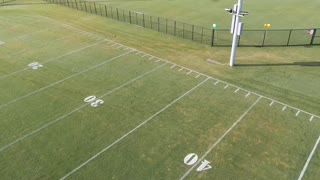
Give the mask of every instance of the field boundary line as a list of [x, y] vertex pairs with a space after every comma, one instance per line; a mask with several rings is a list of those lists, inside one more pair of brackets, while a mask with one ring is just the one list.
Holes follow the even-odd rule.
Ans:
[[232, 131], [235, 126], [241, 122], [241, 121], [253, 108], [262, 98], [262, 96], [260, 96], [246, 111], [242, 114], [238, 120], [234, 122], [232, 126], [214, 143], [209, 149], [210, 150], [206, 151], [204, 155], [188, 170], [180, 179], [181, 180], [185, 179], [194, 168], [210, 153], [225, 137], [226, 136]]
[[203, 81], [198, 84], [170, 103], [163, 108], [147, 119], [131, 130], [105, 148], [104, 149], [93, 156], [79, 166], [74, 169], [62, 177], [60, 180], [64, 180], [65, 179], [69, 176], [76, 172], [80, 169], [85, 166], [99, 156], [105, 152], [109, 149], [116, 144], [121, 141], [128, 136], [147, 123], [155, 117], [170, 107], [175, 103], [189, 94], [203, 84], [209, 80], [210, 78], [208, 77]]
[[[205, 74], [194, 70], [177, 64], [172, 62], [152, 55], [136, 49], [136, 51], [140, 54], [146, 55], [150, 57], [153, 57], [157, 59], [168, 63], [172, 65], [174, 65], [178, 67], [183, 68], [190, 71], [191, 70], [196, 73], [206, 77], [210, 77], [211, 79], [216, 80], [220, 82], [235, 88], [248, 92], [257, 96], [261, 96], [263, 98], [274, 102], [295, 110], [298, 111], [300, 111], [312, 117], [313, 116], [319, 119], [320, 119], [320, 115], [316, 115], [298, 108], [276, 100], [265, 96], [254, 92], [249, 90], [244, 89], [236, 85], [234, 85], [225, 81], [221, 80]], [[127, 48], [131, 48], [132, 49], [131, 47], [123, 45], [123, 44], [108, 39], [94, 33], [89, 32], [65, 23], [59, 21], [48, 17], [43, 17], [55, 22], [60, 23], [66, 26], [68, 26], [81, 32], [87, 33], [88, 34], [92, 34], [105, 40], [111, 43], [117, 44]]]
[[95, 68], [105, 64], [119, 58], [128, 54], [134, 51], [135, 50], [131, 50], [131, 51], [126, 52], [112, 58], [108, 59], [108, 60], [90, 67], [77, 73], [60, 80], [53, 83], [28, 94], [22, 96], [4, 104], [0, 105], [0, 109], [11, 104], [16, 102], [27, 97], [32, 95], [49, 88], [55, 85], [72, 78], [76, 76], [91, 70]]
[[[87, 46], [81, 48], [76, 50], [71, 51], [65, 54], [52, 58], [48, 59], [44, 61], [40, 61], [41, 64], [45, 64], [49, 62], [54, 60], [59, 59], [66, 56], [79, 52], [83, 50], [91, 47], [101, 43], [105, 42], [105, 40], [101, 41], [100, 41]], [[0, 80], [7, 77], [12, 75], [17, 74], [26, 70], [30, 69], [30, 67], [26, 67], [26, 68], [13, 72], [10, 73], [6, 75], [0, 77]]]
[[317, 148], [319, 143], [320, 143], [320, 136], [319, 136], [309, 156], [302, 170], [298, 179], [298, 180], [302, 180], [303, 176], [304, 176], [305, 172], [306, 171], [313, 156]]
[[[1, 148], [0, 147], [0, 152], [6, 149], [23, 140], [52, 125], [60, 121], [66, 117], [82, 109], [90, 104], [91, 103], [85, 103], [85, 104], [77, 108], [62, 116], [52, 121], [37, 129], [25, 135], [6, 145]], [[100, 96], [99, 98], [102, 98], [120, 89], [137, 80], [142, 78], [147, 75], [161, 68], [168, 63], [165, 63], [161, 65], [139, 76], [135, 78], [128, 81], [120, 86], [117, 87]]]

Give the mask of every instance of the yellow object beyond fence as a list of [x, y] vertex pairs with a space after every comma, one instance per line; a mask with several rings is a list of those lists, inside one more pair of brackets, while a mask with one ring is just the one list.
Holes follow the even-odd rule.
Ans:
[[269, 24], [264, 24], [264, 28], [270, 28], [271, 25]]

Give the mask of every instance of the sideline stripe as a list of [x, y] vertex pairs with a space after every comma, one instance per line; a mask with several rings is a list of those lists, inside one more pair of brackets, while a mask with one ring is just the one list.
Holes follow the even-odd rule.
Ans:
[[298, 180], [302, 180], [303, 177], [305, 172], [307, 169], [310, 162], [312, 158], [312, 156], [313, 156], [320, 141], [320, 135], [316, 142], [314, 147], [307, 160], [305, 164], [303, 169], [302, 170], [298, 179]]
[[181, 180], [185, 179], [194, 168], [209, 154], [215, 147], [216, 146], [224, 139], [227, 134], [228, 136], [228, 134], [248, 113], [262, 98], [262, 96], [260, 96], [249, 108], [246, 112], [244, 112], [242, 116], [225, 132], [211, 147], [196, 163], [179, 179]]
[[[101, 41], [100, 41], [96, 43], [81, 48], [70, 52], [59, 56], [54, 58], [51, 58], [47, 60], [40, 62], [38, 63], [44, 64], [51, 61], [62, 58], [63, 57], [70, 55], [83, 50], [91, 47], [101, 43], [105, 42], [105, 40]], [[24, 71], [28, 69], [30, 69], [30, 67], [28, 67], [23, 69], [22, 69], [8, 74], [1, 77], [0, 78], [1, 79], [5, 78], [12, 75], [17, 74]]]
[[104, 149], [95, 155], [90, 158], [79, 166], [61, 178], [60, 180], [64, 180], [65, 179], [69, 176], [76, 172], [83, 167], [99, 156], [106, 151], [119, 142], [134, 132], [141, 127], [147, 123], [155, 117], [164, 111], [178, 101], [184, 97], [189, 94], [197, 88], [209, 80], [211, 78], [206, 78], [206, 79], [188, 91], [173, 101], [169, 104], [153, 115], [143, 122], [127, 133], [122, 136], [122, 137], [115, 141]]
[[133, 50], [119, 55], [108, 60], [93, 66], [87, 69], [83, 70], [79, 72], [56, 82], [49, 85], [41, 88], [35, 91], [20, 97], [16, 99], [1, 105], [0, 104], [0, 109], [6, 106], [16, 102], [22, 99], [27, 97], [44, 90], [49, 88], [60, 83], [64, 81], [72, 78], [76, 76], [86, 72], [102, 65], [119, 58], [128, 54], [132, 52]]
[[[83, 105], [62, 116], [52, 121], [37, 129], [10, 143], [1, 148], [0, 147], [0, 152], [8, 148], [25, 139], [50, 126], [58, 122], [68, 116], [80, 110], [90, 104], [91, 103], [87, 103]], [[100, 98], [102, 98], [120, 89], [137, 80], [159, 69], [168, 63], [165, 63], [161, 65], [139, 76], [133, 79], [118, 87], [106, 93], [99, 97]]]

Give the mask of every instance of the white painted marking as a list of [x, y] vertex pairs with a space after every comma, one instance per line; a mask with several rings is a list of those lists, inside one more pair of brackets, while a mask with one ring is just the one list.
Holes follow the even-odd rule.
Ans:
[[298, 112], [294, 115], [297, 116], [300, 114], [300, 111], [296, 111]]
[[234, 93], [237, 93], [240, 89], [239, 88], [235, 90]]
[[190, 70], [187, 74], [189, 75], [190, 74], [194, 71]]
[[4, 45], [5, 43], [6, 42], [0, 41], [0, 45]]
[[302, 180], [303, 177], [305, 172], [306, 171], [311, 160], [316, 150], [316, 148], [317, 148], [320, 141], [320, 136], [319, 136], [315, 144], [315, 145], [312, 150], [302, 170], [298, 179], [298, 180]]
[[169, 68], [171, 68], [171, 69], [175, 67], [176, 65], [175, 64]]
[[311, 122], [313, 120], [314, 116], [311, 116], [309, 120]]
[[61, 80], [57, 81], [56, 82], [49, 85], [41, 88], [35, 91], [28, 94], [22, 96], [4, 104], [0, 105], [0, 109], [11, 104], [16, 102], [27, 97], [37, 93], [41, 91], [45, 90], [53, 86], [65, 81], [74, 77], [81, 74], [98, 67], [102, 65], [117, 59], [128, 54], [132, 52], [133, 51], [128, 51], [130, 52], [127, 52], [112, 58], [108, 60], [98, 64], [86, 69], [79, 72]]
[[195, 78], [197, 78], [201, 76], [199, 73]]
[[274, 104], [274, 101], [273, 101], [268, 105], [271, 106]]
[[248, 113], [262, 98], [262, 96], [261, 96], [248, 108], [236, 122], [221, 136], [209, 149], [199, 160], [199, 161], [192, 166], [180, 179], [181, 180], [185, 179], [189, 174], [203, 159], [218, 145], [232, 130]]
[[147, 54], [145, 54], [141, 57], [143, 57], [147, 56]]
[[282, 109], [282, 111], [285, 111], [287, 107], [288, 106], [284, 106]]
[[181, 71], [185, 68], [181, 67], [183, 68], [179, 69], [179, 71]]
[[191, 153], [187, 155], [184, 159], [184, 164], [188, 165], [192, 165], [198, 161], [198, 157], [195, 153]]
[[111, 144], [95, 155], [90, 158], [79, 166], [74, 169], [61, 178], [61, 180], [63, 180], [67, 178], [69, 176], [76, 172], [80, 169], [85, 166], [93, 160], [109, 149], [113, 146], [121, 141], [128, 136], [141, 127], [157, 116], [175, 103], [184, 97], [189, 94], [204, 83], [210, 78], [207, 78], [207, 79], [203, 81], [176, 99], [169, 104], [153, 115], [143, 122], [127, 133], [122, 136], [122, 137], [115, 141]]
[[35, 70], [44, 66], [42, 65], [41, 64], [37, 62], [34, 62], [29, 64], [28, 63], [28, 67], [33, 68], [31, 69]]
[[[85, 104], [77, 108], [70, 112], [48, 123], [34, 131], [16, 140], [1, 148], [0, 147], [0, 152], [6, 149], [23, 140], [44, 129], [48, 127], [70, 115], [80, 110], [88, 105], [89, 104]], [[139, 76], [133, 79], [118, 87], [106, 93], [99, 98], [102, 98], [120, 89], [137, 80], [159, 69], [165, 65], [166, 63], [163, 64]]]
[[148, 59], [151, 60], [155, 57], [153, 56], [152, 56]]
[[157, 61], [154, 62], [160, 62], [162, 60], [160, 59], [157, 60]]
[[221, 81], [218, 80], [213, 84], [216, 85]]
[[122, 45], [121, 45], [116, 48], [119, 49], [123, 47]]
[[250, 92], [244, 97], [247, 98], [249, 97], [251, 93]]
[[223, 88], [226, 89], [230, 86], [228, 85], [227, 85]]

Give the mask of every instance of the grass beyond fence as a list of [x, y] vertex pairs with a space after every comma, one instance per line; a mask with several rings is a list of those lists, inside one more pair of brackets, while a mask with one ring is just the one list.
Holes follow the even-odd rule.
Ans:
[[[125, 22], [154, 30], [186, 39], [188, 39], [200, 43], [212, 46], [230, 46], [232, 42], [232, 36], [228, 30], [224, 29], [211, 29], [181, 22], [164, 18], [147, 15], [141, 12], [137, 12], [110, 7], [105, 5], [93, 2], [73, 0], [46, 0], [49, 2], [58, 4], [79, 10]], [[269, 30], [244, 30], [242, 35], [239, 39], [239, 46], [256, 46], [260, 47], [267, 46], [295, 46], [316, 45], [320, 45], [320, 37], [319, 33], [320, 29], [315, 28], [313, 29], [293, 29]], [[307, 33], [312, 30], [312, 35]]]

